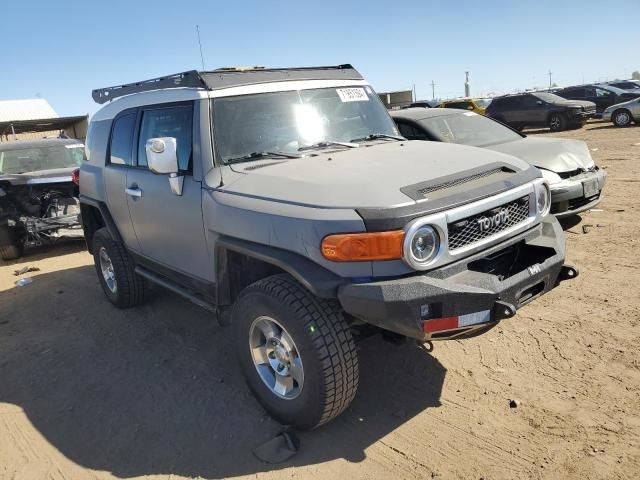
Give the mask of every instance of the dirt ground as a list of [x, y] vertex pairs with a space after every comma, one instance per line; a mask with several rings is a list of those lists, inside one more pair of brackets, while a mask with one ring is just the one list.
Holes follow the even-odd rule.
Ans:
[[[474, 339], [437, 344], [431, 355], [410, 344], [399, 347], [374, 337], [360, 344], [361, 385], [354, 403], [339, 419], [313, 432], [300, 434], [301, 451], [285, 464], [269, 465], [256, 460], [251, 450], [278, 433], [280, 426], [268, 417], [249, 392], [236, 365], [227, 330], [218, 326], [208, 313], [169, 292], [159, 290], [147, 305], [124, 312], [111, 307], [102, 295], [90, 257], [78, 243], [36, 252], [16, 263], [0, 265], [0, 479], [66, 479], [224, 477], [330, 479], [418, 478], [459, 479], [636, 479], [640, 473], [640, 246], [640, 127], [617, 129], [595, 122], [584, 129], [556, 135], [587, 140], [595, 161], [609, 172], [605, 201], [595, 210], [567, 225], [568, 261], [580, 268], [581, 275], [519, 311], [518, 315], [487, 334]], [[29, 286], [16, 287], [13, 270], [28, 264], [39, 268]], [[510, 398], [519, 400], [518, 408], [509, 408]]]

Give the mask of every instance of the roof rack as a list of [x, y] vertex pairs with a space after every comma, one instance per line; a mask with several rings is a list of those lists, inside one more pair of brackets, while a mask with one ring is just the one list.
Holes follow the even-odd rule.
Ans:
[[208, 90], [213, 90], [271, 82], [301, 80], [334, 80], [338, 79], [355, 80], [363, 80], [362, 76], [350, 63], [336, 66], [268, 69], [260, 66], [252, 67], [227, 67], [211, 71], [199, 71], [193, 70], [134, 83], [92, 90], [92, 96], [95, 102], [102, 104], [119, 97], [126, 95], [148, 91], [175, 88], [200, 88]]

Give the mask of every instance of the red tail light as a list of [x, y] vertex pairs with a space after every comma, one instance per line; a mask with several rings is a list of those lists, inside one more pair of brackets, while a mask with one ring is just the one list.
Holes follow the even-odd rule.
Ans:
[[78, 168], [79, 169], [74, 169], [71, 174], [71, 176], [72, 182], [78, 186], [79, 186], [80, 180], [80, 169]]

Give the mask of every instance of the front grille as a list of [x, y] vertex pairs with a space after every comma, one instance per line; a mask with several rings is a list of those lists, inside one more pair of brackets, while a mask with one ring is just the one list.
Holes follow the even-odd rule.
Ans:
[[453, 187], [476, 180], [482, 178], [498, 174], [499, 173], [505, 171], [503, 167], [493, 169], [482, 172], [469, 176], [460, 178], [439, 184], [429, 186], [418, 190], [418, 193], [424, 196], [432, 192], [444, 189]]
[[[529, 215], [529, 197], [528, 195], [503, 205], [449, 224], [448, 225], [449, 250], [453, 250], [470, 245], [505, 230], [526, 220]], [[487, 224], [487, 220], [502, 213], [500, 221], [494, 222], [486, 229], [481, 229], [481, 223]], [[508, 212], [508, 217], [504, 218], [504, 212]], [[486, 220], [480, 223], [479, 220]]]

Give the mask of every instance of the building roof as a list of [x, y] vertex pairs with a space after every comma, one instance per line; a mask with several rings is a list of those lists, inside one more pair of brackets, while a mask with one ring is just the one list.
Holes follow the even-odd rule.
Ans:
[[58, 114], [53, 109], [45, 99], [36, 98], [38, 99], [8, 100], [0, 101], [0, 122], [23, 121], [58, 118]]

